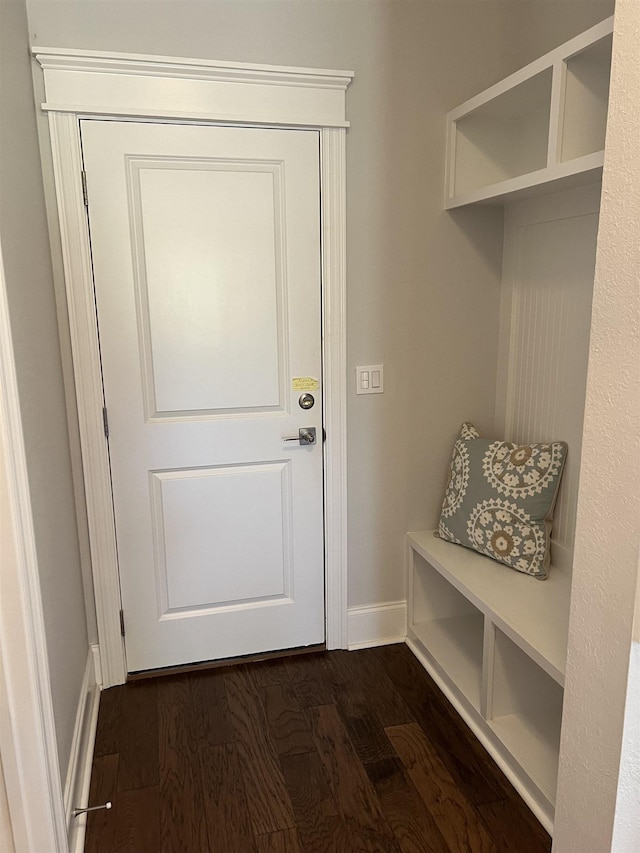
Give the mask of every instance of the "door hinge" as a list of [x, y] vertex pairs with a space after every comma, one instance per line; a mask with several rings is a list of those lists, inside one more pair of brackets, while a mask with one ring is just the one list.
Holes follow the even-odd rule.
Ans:
[[107, 408], [103, 406], [103, 424], [105, 437], [108, 439], [109, 437], [109, 426], [108, 421]]
[[120, 621], [121, 637], [125, 637], [124, 613], [122, 609], [121, 608], [119, 615]]
[[83, 170], [81, 173], [82, 186], [83, 196], [83, 200], [84, 204], [88, 209], [88, 198], [87, 185], [86, 172]]

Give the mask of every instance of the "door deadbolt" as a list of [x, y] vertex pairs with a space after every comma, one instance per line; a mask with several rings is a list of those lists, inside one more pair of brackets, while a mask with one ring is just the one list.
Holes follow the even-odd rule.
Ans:
[[315, 400], [312, 394], [308, 393], [303, 393], [299, 398], [299, 405], [302, 409], [306, 410], [310, 409], [314, 406]]

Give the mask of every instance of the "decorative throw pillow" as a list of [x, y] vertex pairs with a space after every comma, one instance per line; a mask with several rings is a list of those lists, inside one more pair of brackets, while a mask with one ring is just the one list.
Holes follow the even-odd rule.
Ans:
[[472, 424], [464, 423], [454, 445], [448, 480], [442, 507], [438, 533], [441, 538], [473, 549], [519, 571], [544, 579], [548, 576], [550, 557], [549, 546], [553, 512], [568, 446], [563, 442], [520, 445], [508, 442], [483, 439]]

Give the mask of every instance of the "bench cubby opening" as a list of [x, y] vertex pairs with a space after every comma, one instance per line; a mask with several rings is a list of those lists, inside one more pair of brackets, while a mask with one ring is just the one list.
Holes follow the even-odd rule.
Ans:
[[563, 696], [563, 688], [529, 657], [500, 630], [495, 628], [494, 636], [493, 659], [489, 664], [491, 668], [490, 689], [487, 706], [488, 724], [552, 808], [555, 803]]
[[484, 630], [484, 618], [482, 612], [444, 578], [417, 553], [415, 559], [417, 564], [413, 576], [413, 595], [412, 626], [415, 637], [443, 671], [448, 673], [452, 681], [471, 705], [479, 711], [481, 702], [483, 634]]

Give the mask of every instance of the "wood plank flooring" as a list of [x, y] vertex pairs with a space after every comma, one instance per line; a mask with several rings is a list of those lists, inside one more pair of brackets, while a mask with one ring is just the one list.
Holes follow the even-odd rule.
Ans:
[[113, 809], [89, 815], [85, 853], [398, 853], [549, 853], [551, 840], [406, 647], [396, 645], [353, 652], [333, 651], [161, 677], [109, 689], [101, 697], [89, 805], [112, 799]]

